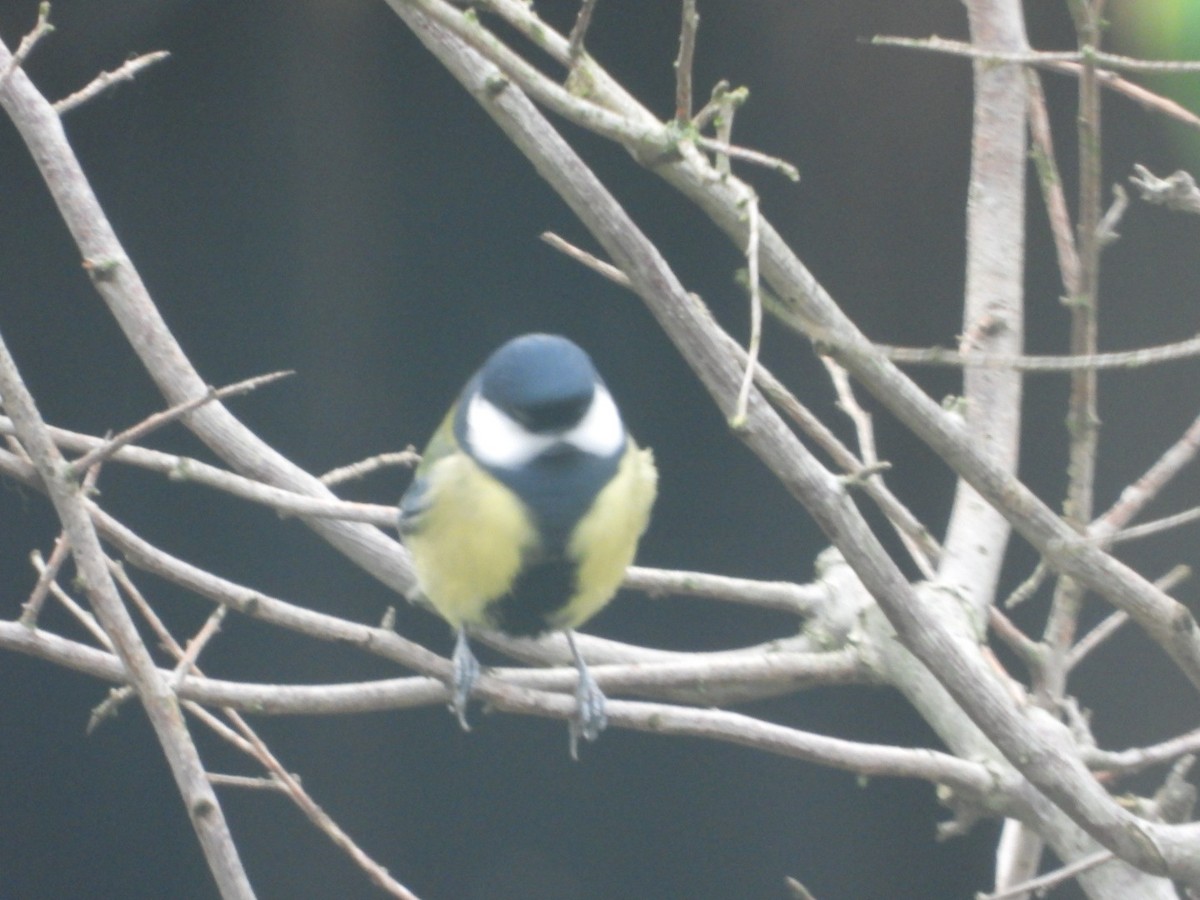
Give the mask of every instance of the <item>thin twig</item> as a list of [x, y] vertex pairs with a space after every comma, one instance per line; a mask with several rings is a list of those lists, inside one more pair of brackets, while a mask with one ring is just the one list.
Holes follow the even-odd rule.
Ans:
[[598, 0], [582, 0], [578, 14], [569, 36], [568, 49], [568, 57], [572, 64], [584, 53], [584, 41], [591, 22], [593, 13]]
[[[732, 138], [735, 116], [739, 107], [748, 97], [748, 93], [743, 90], [741, 98], [736, 98], [729, 92], [724, 90], [719, 97], [714, 91], [713, 98], [717, 105], [718, 115], [715, 121], [715, 138], [723, 145], [732, 146]], [[732, 171], [732, 165], [729, 153], [717, 152], [715, 160], [715, 170], [723, 177], [731, 176]]]
[[247, 778], [235, 776], [209, 777], [212, 783], [244, 788], [273, 788], [287, 795], [316, 828], [323, 833], [361, 868], [373, 884], [400, 900], [419, 900], [415, 895], [391, 876], [389, 872], [361, 849], [357, 844], [319, 805], [303, 787], [298, 777], [287, 770], [257, 733], [238, 712], [228, 708], [221, 710], [233, 727], [227, 727], [201, 707], [189, 703], [188, 710], [261, 764], [268, 772], [267, 778]]
[[864, 467], [876, 466], [879, 462], [876, 448], [872, 417], [858, 402], [853, 390], [848, 373], [839, 363], [827, 356], [821, 356], [820, 360], [827, 370], [834, 385], [838, 408], [850, 419], [855, 428], [860, 454]]
[[693, 94], [693, 65], [697, 34], [700, 21], [696, 6], [696, 0], [683, 0], [681, 25], [678, 56], [674, 62], [676, 77], [676, 101], [675, 122], [680, 125], [687, 123], [692, 119]]
[[[284, 767], [240, 714], [231, 709], [223, 709], [240, 741], [234, 742], [260, 761], [280, 787], [318, 828], [325, 833], [359, 865], [374, 884], [403, 900], [418, 900], [415, 896], [388, 874], [386, 870], [362, 851], [352, 839], [318, 806], [301, 786], [298, 779]], [[110, 563], [111, 567], [134, 604], [141, 612], [168, 652], [177, 661], [170, 681], [177, 692], [190, 671], [199, 677], [204, 675], [196, 663], [198, 655], [216, 633], [229, 607], [218, 605], [186, 647], [180, 647], [140, 592], [118, 564]], [[114, 691], [110, 700], [115, 700], [120, 691]], [[203, 721], [211, 725], [208, 716]]]
[[[184, 702], [185, 709], [195, 718], [202, 722], [215, 734], [236, 749], [248, 756], [255, 757], [254, 746], [224, 720], [200, 704], [201, 700], [189, 699]], [[182, 697], [191, 697], [198, 685], [211, 684], [212, 680], [198, 676], [194, 676], [176, 686], [176, 692]], [[229, 705], [222, 702], [220, 709], [224, 713]]]
[[1128, 208], [1129, 202], [1128, 194], [1120, 184], [1114, 184], [1112, 188], [1113, 202], [1106, 211], [1097, 226], [1097, 239], [1103, 249], [1120, 238], [1116, 228]]
[[228, 611], [228, 607], [222, 606], [216, 606], [212, 611], [201, 628], [188, 642], [182, 653], [178, 657], [178, 661], [175, 668], [175, 684], [181, 682], [191, 670], [197, 671], [196, 662], [200, 654], [212, 639], [220, 630], [221, 625]]
[[1165, 487], [1180, 472], [1195, 459], [1200, 450], [1200, 416], [1197, 416], [1179, 439], [1160, 456], [1143, 475], [1121, 492], [1117, 501], [1092, 524], [1088, 534], [1105, 541], [1135, 518]]
[[616, 284], [630, 290], [631, 284], [629, 279], [619, 268], [572, 244], [553, 232], [545, 232], [540, 235], [540, 239], [555, 249]]
[[696, 135], [690, 138], [701, 148], [726, 157], [738, 159], [779, 172], [793, 182], [800, 182], [800, 173], [798, 168], [785, 160], [761, 152], [731, 144], [727, 141]]
[[730, 425], [739, 430], [745, 425], [750, 392], [754, 382], [761, 347], [762, 331], [762, 300], [760, 290], [759, 265], [759, 205], [757, 196], [751, 192], [747, 198], [746, 206], [749, 223], [748, 237], [745, 253], [748, 265], [748, 284], [750, 304], [750, 336], [746, 353], [747, 361]]
[[935, 36], [924, 39], [879, 35], [870, 39], [871, 44], [953, 55], [987, 62], [1043, 65], [1066, 62], [1081, 64], [1091, 63], [1104, 68], [1140, 72], [1179, 74], [1200, 72], [1200, 63], [1194, 62], [1143, 60], [1094, 50], [1082, 51], [1046, 51], [1004, 52], [978, 48], [971, 44]]
[[49, 22], [50, 2], [41, 2], [38, 8], [38, 17], [34, 28], [21, 39], [17, 48], [12, 54], [4, 71], [0, 75], [0, 84], [10, 78], [13, 72], [22, 66], [25, 60], [42, 38], [53, 32], [56, 28]]
[[633, 566], [628, 571], [622, 586], [641, 591], [650, 596], [682, 595], [727, 600], [768, 609], [773, 609], [804, 617], [811, 615], [828, 600], [827, 590], [820, 584], [797, 584], [789, 582], [773, 582], [729, 577], [700, 572], [667, 570]]
[[725, 143], [729, 143], [734, 112], [749, 98], [749, 91], [744, 86], [733, 90], [728, 80], [720, 80], [713, 88], [710, 99], [693, 117], [692, 126], [697, 132], [701, 132], [715, 121], [717, 129], [717, 139]]
[[[113, 646], [109, 637], [91, 612], [84, 608], [62, 588], [54, 578], [47, 577], [48, 590], [63, 607], [100, 645], [110, 652], [113, 652]], [[39, 582], [47, 573], [47, 569], [39, 554], [32, 557], [33, 564], [39, 573]], [[69, 543], [64, 540], [64, 544], [69, 550]]]
[[1034, 373], [1071, 372], [1081, 370], [1130, 369], [1200, 357], [1200, 335], [1177, 342], [1131, 350], [1079, 355], [1043, 356], [974, 353], [964, 353], [941, 347], [917, 348], [877, 345], [881, 352], [895, 363], [957, 367], [1002, 368]]
[[149, 416], [141, 422], [111, 438], [102, 446], [90, 451], [79, 459], [72, 462], [67, 474], [71, 476], [109, 458], [119, 449], [178, 419], [208, 403], [247, 393], [263, 386], [295, 374], [291, 369], [257, 376], [219, 389], [209, 388], [204, 395], [175, 405], [166, 410]]
[[102, 72], [81, 89], [55, 102], [52, 107], [60, 116], [82, 105], [120, 82], [133, 80], [140, 71], [170, 57], [169, 51], [155, 51], [140, 55], [128, 60], [115, 70]]
[[[1094, 56], [1100, 41], [1099, 5], [1087, 0], [1068, 4], [1074, 19], [1083, 65], [1078, 81], [1077, 147], [1079, 176], [1076, 244], [1080, 261], [1078, 293], [1065, 298], [1070, 311], [1070, 353], [1077, 356], [1095, 356], [1098, 348], [1098, 319], [1101, 242], [1101, 103]], [[1086, 533], [1094, 516], [1096, 469], [1099, 439], [1098, 370], [1084, 369], [1071, 372], [1066, 422], [1068, 434], [1067, 490], [1063, 505], [1065, 522], [1078, 531]], [[1075, 578], [1060, 576], [1056, 584], [1042, 638], [1048, 649], [1043, 686], [1052, 702], [1060, 702], [1066, 692], [1069, 669], [1068, 658], [1076, 638], [1086, 587]]]
[[789, 892], [790, 900], [816, 900], [816, 897], [798, 879], [788, 876], [785, 879], [785, 886]]
[[1194, 507], [1184, 511], [1120, 530], [1113, 534], [1108, 540], [1114, 543], [1119, 543], [1141, 539], [1168, 531], [1200, 520], [1200, 507]]
[[1085, 762], [1091, 769], [1119, 775], [1133, 775], [1152, 767], [1170, 762], [1182, 756], [1200, 751], [1200, 727], [1154, 745], [1117, 751], [1109, 751], [1092, 748], [1085, 749], [1083, 755]]
[[[79, 484], [62, 475], [68, 464], [59, 453], [4, 341], [0, 338], [0, 390], [19, 437], [35, 465], [69, 541], [79, 581], [99, 622], [103, 627], [135, 688], [163, 751], [212, 874], [224, 900], [253, 900], [254, 895], [214, 789], [210, 784], [175, 697], [159, 673], [107, 569], [106, 559]], [[30, 97], [31, 85], [18, 73], [0, 85], [0, 103], [14, 119], [17, 106], [40, 107], [40, 116], [58, 121], [40, 94]], [[0, 41], [0, 66], [9, 54]], [[24, 137], [29, 141], [29, 122], [22, 119]], [[55, 155], [54, 165], [62, 161]]]
[[[1130, 81], [1111, 71], [1098, 69], [1096, 73], [1097, 81], [1104, 87], [1137, 103], [1150, 112], [1166, 116], [1195, 129], [1200, 128], [1200, 117], [1178, 102]], [[1043, 66], [1046, 70], [1077, 77], [1082, 69], [1080, 63], [1066, 61], [1058, 62], [1050, 61]]]
[[996, 606], [988, 606], [989, 627], [1021, 660], [1036, 680], [1043, 662], [1043, 655], [1040, 644], [1029, 637], [1006, 615]]
[[379, 454], [357, 462], [331, 470], [320, 476], [320, 482], [330, 487], [350, 481], [360, 479], [382, 469], [393, 467], [402, 467], [413, 468], [420, 460], [420, 455], [414, 447], [410, 446], [402, 451]]
[[1044, 93], [1039, 75], [1033, 71], [1026, 71], [1026, 81], [1029, 94], [1028, 117], [1033, 158], [1055, 246], [1061, 280], [1066, 297], [1076, 295], [1079, 288], [1079, 260], [1068, 207], [1063, 190]]
[[286, 787], [273, 777], [260, 777], [233, 775], [209, 772], [209, 780], [214, 786], [229, 787], [252, 790], [263, 790], [283, 793], [287, 793]]
[[1041, 558], [1032, 573], [1018, 585], [1002, 603], [1003, 607], [1007, 609], [1012, 609], [1029, 599], [1041, 586], [1051, 571], [1046, 560]]
[[[113, 455], [113, 462], [129, 464], [162, 474], [175, 481], [201, 484], [274, 509], [280, 514], [370, 523], [382, 528], [392, 528], [395, 524], [395, 507], [360, 503], [337, 499], [316, 497], [273, 486], [194, 459], [130, 445], [118, 449]], [[87, 453], [108, 443], [104, 439], [52, 427], [49, 433], [59, 448]], [[0, 433], [12, 429], [11, 421], [0, 415]], [[392, 545], [387, 552], [395, 552]]]
[[[1128, 613], [1118, 610], [1110, 614], [1079, 639], [1071, 648], [1066, 657], [1065, 665], [1068, 672], [1074, 669], [1091, 653], [1119, 631], [1129, 620]], [[1154, 582], [1157, 587], [1165, 592], [1169, 592], [1191, 576], [1191, 569], [1185, 565], [1177, 565]]]
[[1039, 896], [1056, 887], [1114, 859], [1114, 855], [1110, 851], [1104, 850], [1080, 858], [1073, 862], [1053, 871], [1017, 884], [995, 893], [976, 893], [976, 900], [1010, 900], [1027, 896], [1033, 892], [1038, 892]]
[[184, 653], [183, 648], [174, 637], [129, 574], [124, 565], [116, 560], [109, 558], [107, 562], [109, 570], [114, 580], [129, 599], [131, 604], [141, 615], [146, 622], [164, 650], [179, 659]]
[[420, 900], [409, 889], [394, 879], [389, 872], [361, 849], [358, 845], [311, 796], [292, 773], [287, 770], [258, 735], [239, 714], [230, 711], [229, 715], [235, 726], [254, 747], [256, 756], [289, 795], [304, 815], [337, 846], [344, 852], [365, 872], [372, 883], [392, 896], [405, 900]]
[[69, 555], [69, 548], [64, 534], [59, 533], [49, 559], [45, 562], [37, 549], [31, 552], [31, 562], [38, 571], [38, 578], [28, 598], [22, 605], [22, 612], [18, 620], [23, 625], [30, 628], [36, 628], [40, 612], [61, 567]]

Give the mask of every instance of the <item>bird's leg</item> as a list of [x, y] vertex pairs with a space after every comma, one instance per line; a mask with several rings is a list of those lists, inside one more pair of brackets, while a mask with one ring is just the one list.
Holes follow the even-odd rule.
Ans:
[[579, 676], [575, 694], [576, 709], [569, 722], [570, 753], [573, 760], [578, 760], [578, 744], [580, 736], [589, 742], [596, 740], [607, 724], [607, 716], [605, 710], [605, 697], [599, 686], [590, 673], [586, 664], [576, 645], [573, 633], [569, 630], [565, 632]]
[[451, 707], [464, 731], [469, 731], [470, 727], [467, 720], [467, 711], [469, 699], [480, 671], [480, 666], [470, 647], [466, 627], [461, 625], [457, 631], [456, 641], [452, 657], [452, 667], [453, 675]]

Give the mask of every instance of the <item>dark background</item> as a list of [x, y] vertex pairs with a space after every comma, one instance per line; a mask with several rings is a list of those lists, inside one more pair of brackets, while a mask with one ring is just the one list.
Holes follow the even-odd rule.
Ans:
[[[135, 52], [168, 48], [172, 59], [68, 116], [68, 132], [101, 201], [169, 323], [207, 381], [217, 385], [285, 367], [299, 376], [234, 403], [235, 411], [276, 447], [314, 473], [425, 439], [464, 379], [497, 342], [528, 329], [566, 332], [591, 350], [640, 440], [656, 449], [662, 493], [640, 560], [651, 565], [807, 581], [823, 537], [736, 440], [637, 300], [544, 247], [536, 236], [547, 229], [592, 246], [565, 208], [382, 2], [64, 0], [53, 7], [58, 30], [37, 49], [27, 68], [51, 99], [67, 94]], [[341, 826], [424, 900], [784, 897], [783, 877], [797, 876], [820, 898], [962, 898], [988, 886], [997, 824], [981, 823], [968, 838], [935, 844], [940, 811], [929, 785], [855, 777], [720, 744], [610, 731], [572, 764], [562, 723], [477, 714], [469, 736], [441, 709], [340, 719], [259, 720], [263, 735]], [[960, 2], [702, 2], [697, 96], [723, 77], [752, 91], [737, 120], [736, 140], [797, 163], [802, 183], [747, 170], [775, 224], [869, 336], [889, 343], [952, 345], [959, 327], [970, 116], [970, 69], [961, 61], [865, 45], [872, 34], [965, 36]], [[144, 715], [132, 703], [91, 737], [83, 729], [105, 687], [37, 661], [0, 653], [0, 900], [85, 896], [210, 898], [216, 893]], [[7, 122], [0, 126], [0, 328], [50, 422], [94, 434], [129, 426], [162, 404], [93, 290], [25, 150]], [[396, 598], [293, 522], [202, 489], [108, 466], [101, 481], [104, 505], [170, 552], [307, 607], [373, 623]], [[1102, 335], [1109, 350], [1170, 341], [1195, 333], [1196, 222], [1135, 204], [1107, 256]], [[745, 336], [746, 304], [731, 281], [740, 254], [699, 216], [618, 149], [566, 129], [682, 276], [736, 335]], [[375, 897], [365, 878], [280, 796], [222, 789], [222, 800], [260, 897]], [[1079, 671], [1078, 690], [1107, 746], [1150, 742], [1195, 726], [1195, 700], [1163, 658], [1132, 630]], [[1104, 509], [1196, 415], [1191, 366], [1101, 377], [1104, 436], [1098, 503]], [[765, 640], [797, 627], [783, 617], [690, 600], [623, 595], [587, 630], [651, 646], [705, 650]], [[678, 3], [603, 0], [588, 47], [658, 115], [671, 115]], [[398, 674], [393, 667], [231, 617], [202, 663], [220, 677], [310, 683]], [[836, 689], [753, 706], [748, 712], [807, 730], [872, 741], [925, 746], [937, 741], [894, 692]], [[0, 483], [0, 615], [15, 617], [35, 578], [26, 553], [50, 548], [56, 529], [40, 496]], [[1063, 491], [1065, 382], [1055, 376], [1028, 380], [1023, 478], [1054, 505]], [[1106, 178], [1123, 179], [1138, 160], [1163, 175], [1182, 164], [1177, 130], [1122, 99], [1106, 98]], [[928, 451], [881, 413], [876, 420], [893, 487], [938, 532], [953, 484]], [[1031, 190], [1028, 343], [1032, 352], [1063, 352], [1067, 323], [1041, 208]], [[805, 343], [768, 325], [768, 364], [843, 432], [824, 373]], [[136, 572], [135, 577], [180, 635], [201, 624], [210, 607]], [[1121, 551], [1152, 578], [1191, 554], [1187, 534]], [[1074, 151], [1072, 84], [1048, 78], [1068, 188]], [[1045, 48], [1071, 44], [1063, 4], [1030, 4], [1032, 39]], [[444, 653], [451, 641], [440, 621], [400, 603], [398, 628]], [[0, 34], [13, 47], [35, 18], [34, 0], [1, 0]], [[394, 471], [347, 489], [350, 495], [392, 503], [407, 477]], [[250, 773], [248, 765], [196, 728], [212, 770]], [[1192, 506], [1197, 478], [1185, 474], [1155, 514]], [[154, 446], [206, 456], [180, 428], [153, 437]], [[1016, 541], [1005, 585], [1016, 586], [1036, 560]], [[951, 373], [918, 372], [935, 397], [956, 391]], [[576, 2], [538, 3], [551, 22], [570, 23]], [[1026, 626], [1040, 628], [1043, 594], [1019, 613]], [[76, 633], [59, 613], [46, 613], [45, 625]]]

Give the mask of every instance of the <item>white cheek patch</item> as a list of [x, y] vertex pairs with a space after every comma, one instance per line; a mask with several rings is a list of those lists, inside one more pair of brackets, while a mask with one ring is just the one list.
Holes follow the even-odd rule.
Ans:
[[626, 434], [614, 401], [607, 390], [598, 386], [588, 410], [579, 423], [563, 432], [548, 434], [534, 434], [478, 393], [470, 400], [466, 415], [466, 439], [474, 456], [484, 465], [508, 469], [520, 468], [553, 447], [567, 444], [586, 454], [607, 457], [620, 451], [625, 446]]
[[563, 441], [588, 454], [605, 457], [614, 454], [624, 446], [626, 438], [625, 431], [616, 405], [608, 391], [601, 386], [597, 386], [589, 409], [579, 423], [564, 433], [562, 437]]
[[481, 395], [477, 394], [470, 400], [466, 416], [466, 438], [474, 456], [486, 465], [502, 468], [517, 468], [524, 465], [555, 444], [555, 437], [531, 433]]

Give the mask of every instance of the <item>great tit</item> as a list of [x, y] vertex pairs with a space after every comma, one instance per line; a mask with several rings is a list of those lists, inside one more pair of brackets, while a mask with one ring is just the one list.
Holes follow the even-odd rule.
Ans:
[[650, 449], [640, 449], [626, 430], [614, 401], [588, 355], [572, 341], [557, 335], [529, 334], [512, 339], [493, 352], [467, 384], [428, 444], [411, 485], [400, 500], [399, 525], [402, 540], [412, 555], [419, 593], [457, 632], [453, 661], [452, 708], [465, 730], [467, 703], [480, 668], [467, 639], [471, 628], [491, 629], [515, 636], [531, 636], [564, 630], [578, 671], [576, 710], [570, 722], [571, 754], [576, 755], [579, 736], [593, 741], [606, 724], [604, 697], [577, 648], [571, 633], [611, 600], [646, 528], [656, 493], [657, 473]]

